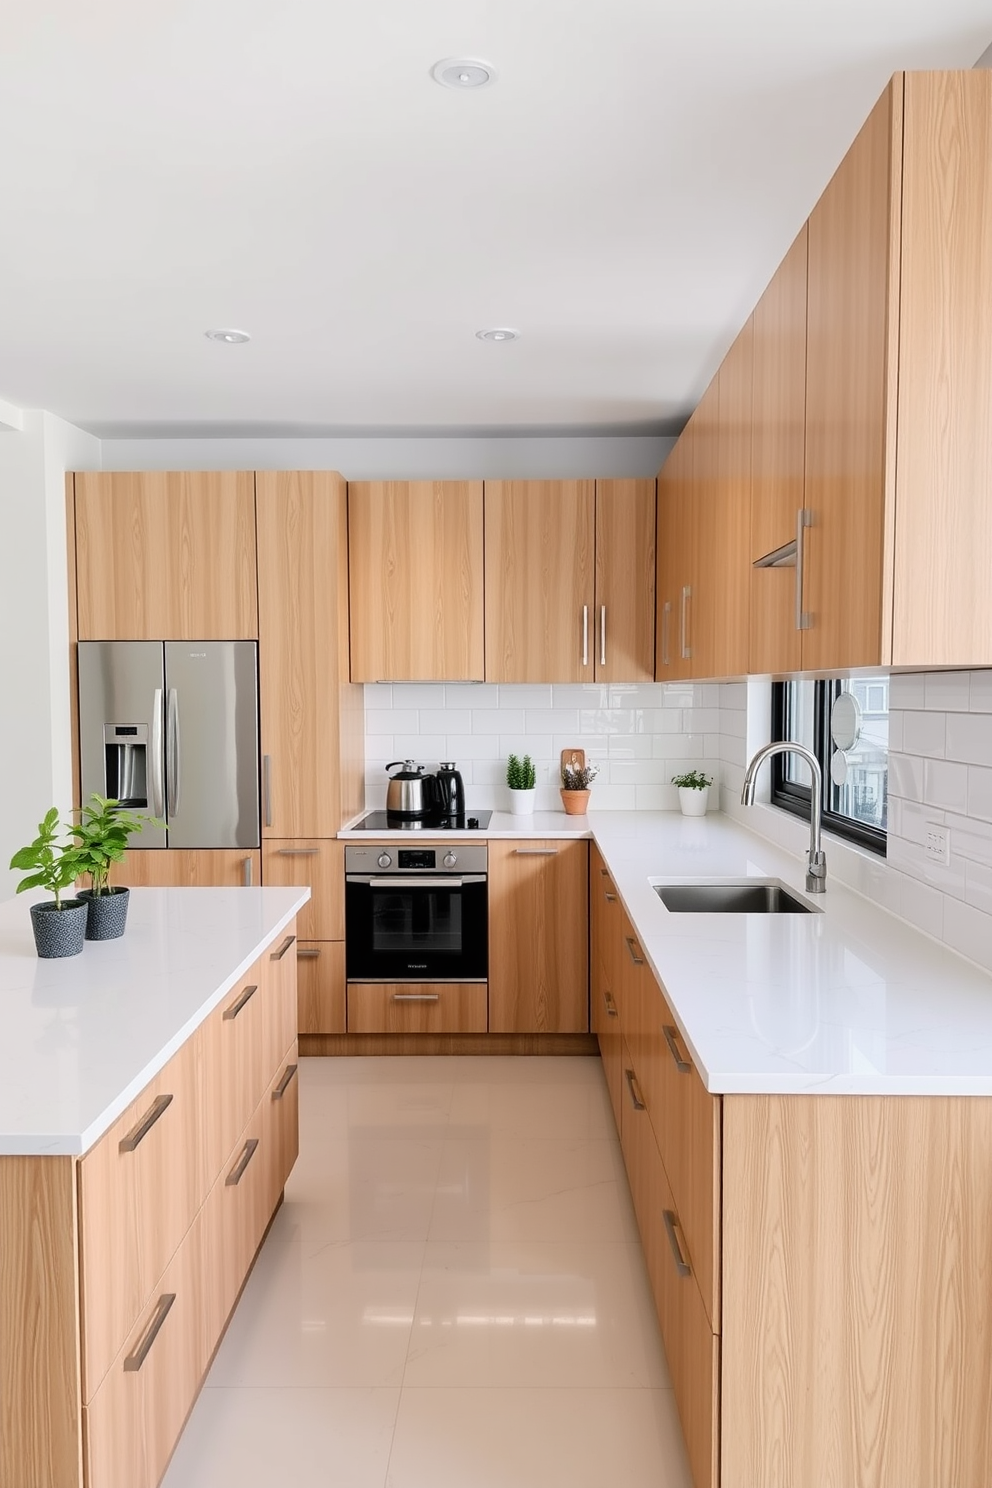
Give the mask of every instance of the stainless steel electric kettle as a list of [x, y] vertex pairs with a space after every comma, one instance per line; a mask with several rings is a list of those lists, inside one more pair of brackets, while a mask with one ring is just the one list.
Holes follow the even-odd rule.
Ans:
[[392, 762], [385, 767], [387, 771], [397, 770], [396, 775], [391, 775], [387, 789], [386, 808], [387, 814], [405, 818], [419, 818], [428, 815], [436, 806], [435, 789], [435, 776], [425, 773], [423, 767], [411, 760]]

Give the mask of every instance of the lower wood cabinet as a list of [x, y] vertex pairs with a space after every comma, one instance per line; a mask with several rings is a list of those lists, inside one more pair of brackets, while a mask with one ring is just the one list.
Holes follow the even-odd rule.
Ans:
[[301, 942], [297, 945], [298, 1029], [300, 1035], [344, 1034], [346, 1028], [345, 942]]
[[261, 854], [258, 849], [208, 850], [177, 849], [145, 850], [134, 849], [129, 851], [121, 862], [111, 866], [110, 883], [130, 887], [232, 887], [256, 885], [260, 884]]
[[349, 1033], [375, 1034], [384, 1033], [486, 1033], [488, 1025], [488, 997], [486, 983], [441, 983], [421, 984], [349, 983], [347, 991], [347, 1027]]
[[490, 957], [489, 962], [489, 1031], [497, 1033], [573, 1033], [589, 1031], [589, 992], [588, 843], [584, 840], [528, 839], [526, 843], [489, 840]]

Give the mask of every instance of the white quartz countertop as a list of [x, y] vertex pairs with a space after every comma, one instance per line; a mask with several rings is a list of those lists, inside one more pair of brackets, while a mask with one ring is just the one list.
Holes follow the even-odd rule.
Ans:
[[45, 895], [25, 895], [0, 904], [0, 1155], [83, 1154], [160, 1070], [311, 896], [308, 888], [132, 888], [126, 936], [115, 941], [87, 942], [81, 956], [44, 961], [36, 956], [28, 906]]

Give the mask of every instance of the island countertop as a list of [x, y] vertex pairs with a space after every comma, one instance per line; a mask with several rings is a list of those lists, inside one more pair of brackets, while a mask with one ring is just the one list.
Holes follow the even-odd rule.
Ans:
[[272, 944], [310, 897], [309, 888], [132, 888], [126, 935], [122, 939], [87, 943], [81, 956], [42, 961], [35, 950], [27, 905], [45, 897], [29, 894], [0, 904], [0, 1155], [69, 1155], [85, 1153], [187, 1039], [266, 948]]

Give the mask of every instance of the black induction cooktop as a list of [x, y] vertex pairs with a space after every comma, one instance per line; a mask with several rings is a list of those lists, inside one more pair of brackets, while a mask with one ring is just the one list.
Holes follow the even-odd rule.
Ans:
[[476, 810], [452, 817], [444, 817], [433, 815], [417, 818], [404, 818], [379, 809], [368, 814], [349, 830], [377, 832], [399, 830], [437, 833], [448, 831], [483, 830], [488, 826], [493, 814], [492, 810]]

